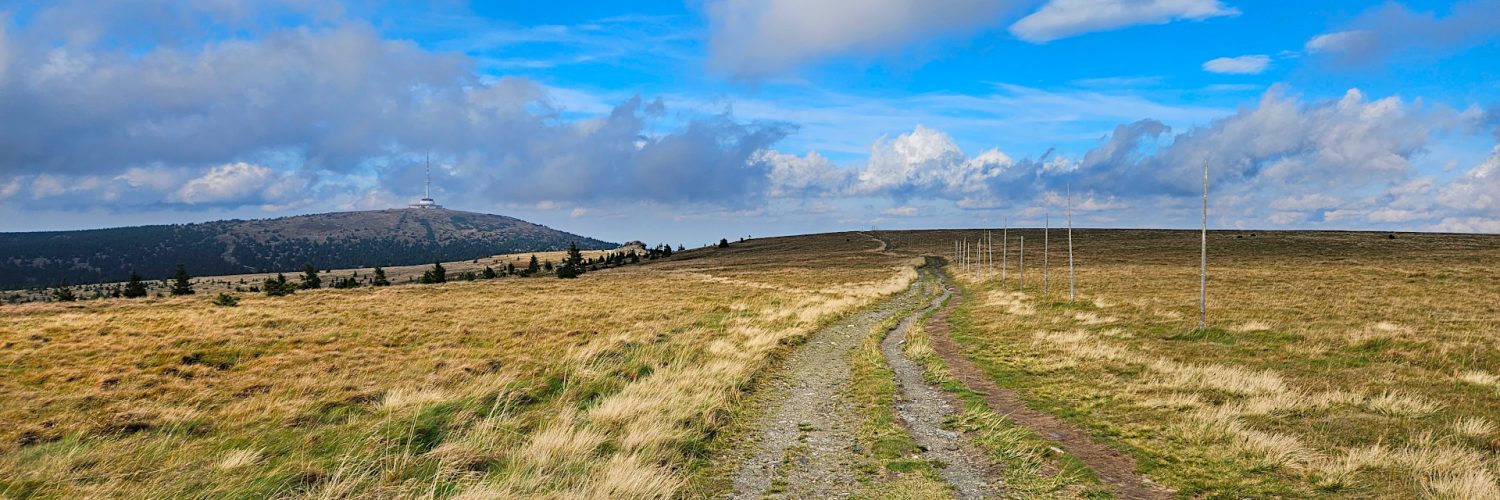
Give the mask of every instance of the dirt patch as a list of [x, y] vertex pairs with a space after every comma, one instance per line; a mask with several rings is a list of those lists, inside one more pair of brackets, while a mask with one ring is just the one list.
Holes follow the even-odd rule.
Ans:
[[991, 410], [1056, 442], [1062, 449], [1076, 457], [1095, 472], [1102, 482], [1110, 486], [1120, 498], [1143, 499], [1169, 498], [1170, 492], [1136, 472], [1136, 463], [1132, 457], [1118, 450], [1094, 441], [1085, 430], [1045, 413], [1030, 409], [1013, 390], [1002, 388], [989, 379], [977, 366], [963, 355], [963, 348], [949, 337], [950, 328], [946, 320], [962, 299], [962, 292], [954, 291], [958, 296], [929, 320], [926, 328], [934, 350], [948, 366], [952, 376], [973, 391], [982, 395]]

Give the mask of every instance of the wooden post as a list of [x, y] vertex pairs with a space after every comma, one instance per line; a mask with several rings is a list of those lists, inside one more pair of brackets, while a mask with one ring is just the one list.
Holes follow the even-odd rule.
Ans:
[[1043, 295], [1046, 296], [1050, 293], [1050, 270], [1049, 266], [1050, 248], [1049, 238], [1050, 232], [1050, 213], [1044, 214], [1044, 280]]
[[1067, 193], [1067, 217], [1068, 229], [1067, 233], [1068, 249], [1068, 259], [1069, 299], [1070, 303], [1074, 301], [1076, 296], [1076, 286], [1074, 270], [1072, 230], [1071, 207], [1071, 190], [1069, 186]]
[[1008, 270], [1008, 220], [1007, 218], [1002, 234], [1002, 250], [1001, 283], [1002, 289], [1004, 286], [1006, 281]]
[[993, 238], [992, 231], [986, 231], [987, 244], [986, 246], [987, 250], [986, 254], [987, 264], [986, 279], [988, 280], [993, 278]]
[[1018, 290], [1025, 292], [1024, 291], [1024, 235], [1020, 236], [1019, 247], [1019, 285]]
[[1207, 216], [1208, 194], [1208, 163], [1205, 159], [1203, 173], [1204, 185], [1202, 201], [1202, 225], [1200, 259], [1200, 307], [1199, 330], [1206, 329], [1206, 282]]

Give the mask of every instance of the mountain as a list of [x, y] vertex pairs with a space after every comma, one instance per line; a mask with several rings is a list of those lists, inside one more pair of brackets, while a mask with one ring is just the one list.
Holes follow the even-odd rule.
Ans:
[[504, 216], [440, 209], [393, 209], [389, 210], [329, 213], [256, 220], [228, 220], [194, 224], [145, 226], [75, 231], [0, 233], [0, 290], [53, 285], [64, 281], [73, 284], [124, 280], [133, 270], [147, 279], [162, 279], [172, 273], [180, 262], [195, 276], [299, 270], [308, 262], [320, 269], [419, 264], [440, 260], [464, 260], [498, 254], [560, 249], [575, 241], [581, 249], [611, 249], [617, 245]]

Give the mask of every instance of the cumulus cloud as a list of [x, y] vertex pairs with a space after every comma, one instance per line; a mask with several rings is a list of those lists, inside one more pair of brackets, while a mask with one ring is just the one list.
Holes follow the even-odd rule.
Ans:
[[1270, 62], [1270, 57], [1266, 55], [1244, 55], [1246, 56], [1216, 58], [1203, 63], [1202, 68], [1206, 71], [1221, 74], [1258, 74], [1268, 69]]
[[1338, 64], [1351, 65], [1374, 64], [1402, 54], [1442, 55], [1473, 46], [1500, 35], [1500, 0], [1472, 0], [1453, 4], [1445, 17], [1433, 12], [1416, 12], [1399, 3], [1391, 2], [1365, 12], [1337, 30], [1313, 37], [1305, 44], [1308, 51], [1328, 58]]
[[769, 195], [781, 197], [823, 192], [837, 192], [843, 190], [851, 180], [853, 172], [835, 165], [825, 157], [815, 151], [808, 152], [805, 156], [790, 155], [771, 150], [765, 150], [756, 154], [750, 161], [770, 165], [770, 188]]
[[[1406, 102], [1395, 96], [1369, 101], [1358, 89], [1351, 89], [1337, 100], [1305, 103], [1278, 86], [1265, 92], [1256, 106], [1178, 135], [1153, 154], [1136, 159], [1122, 158], [1117, 154], [1104, 155], [1085, 163], [1084, 180], [1099, 189], [1183, 195], [1201, 189], [1200, 170], [1205, 162], [1210, 163], [1214, 184], [1252, 181], [1287, 186], [1349, 186], [1409, 174], [1411, 157], [1425, 150], [1430, 133], [1448, 124], [1454, 115], [1437, 110], [1424, 110], [1418, 102]], [[1143, 134], [1136, 130], [1117, 130], [1116, 137], [1098, 151], [1134, 151], [1130, 148], [1113, 144], [1119, 136], [1134, 140]], [[1146, 131], [1160, 133], [1158, 127]]]
[[[70, 2], [39, 12], [17, 30], [1, 35], [9, 74], [0, 83], [0, 184], [14, 178], [91, 179], [114, 195], [75, 196], [69, 206], [118, 205], [118, 197], [157, 195], [158, 204], [238, 203], [252, 205], [285, 201], [267, 197], [291, 191], [286, 187], [236, 191], [214, 184], [229, 176], [293, 179], [348, 191], [353, 187], [327, 185], [343, 182], [378, 182], [364, 187], [410, 196], [420, 192], [421, 158], [430, 154], [442, 164], [433, 181], [447, 200], [490, 206], [496, 198], [511, 202], [616, 200], [744, 205], [765, 194], [769, 166], [747, 160], [794, 129], [780, 122], [743, 122], [728, 114], [672, 116], [675, 127], [663, 127], [664, 103], [630, 98], [602, 115], [575, 119], [544, 87], [524, 78], [480, 79], [468, 56], [428, 51], [410, 42], [384, 39], [369, 25], [353, 21], [266, 31], [254, 39], [211, 39], [192, 46], [165, 42], [122, 49], [110, 31], [126, 29], [112, 23], [96, 22]], [[139, 170], [153, 165], [184, 173], [171, 190], [142, 184]], [[197, 20], [196, 5], [160, 8]], [[77, 30], [57, 28], [78, 16]], [[136, 178], [115, 178], [134, 170]]]
[[1215, 17], [1239, 15], [1240, 11], [1217, 0], [1051, 0], [1043, 7], [1010, 26], [1011, 33], [1024, 40], [1035, 43], [1040, 43], [1094, 32], [1114, 30], [1130, 26], [1148, 24], [1163, 24], [1177, 20], [1201, 20]]
[[705, 6], [710, 27], [709, 48], [712, 66], [739, 77], [758, 77], [785, 73], [803, 64], [845, 54], [871, 55], [900, 49], [928, 37], [969, 33], [998, 22], [1013, 2], [1001, 0], [830, 0], [810, 2], [798, 0], [714, 0]]
[[[260, 203], [275, 203], [293, 200], [304, 194], [310, 184], [309, 180], [292, 174], [278, 172], [263, 166], [239, 162], [214, 167], [202, 175], [187, 181], [168, 197], [168, 201], [192, 205], [211, 204]], [[122, 176], [126, 181], [131, 179], [127, 176]]]
[[855, 194], [881, 193], [899, 197], [920, 196], [955, 197], [984, 190], [989, 180], [1000, 175], [1003, 169], [1013, 164], [1013, 160], [995, 148], [970, 159], [948, 135], [940, 131], [918, 125], [912, 132], [900, 135], [893, 139], [882, 137], [871, 147], [867, 165], [859, 172], [851, 191]]
[[1436, 200], [1444, 206], [1462, 213], [1482, 214], [1500, 220], [1500, 145], [1497, 145], [1487, 159], [1443, 187]]

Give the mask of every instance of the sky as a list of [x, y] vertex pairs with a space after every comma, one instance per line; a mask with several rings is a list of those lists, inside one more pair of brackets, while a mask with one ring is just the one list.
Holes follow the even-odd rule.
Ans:
[[433, 198], [449, 208], [507, 215], [602, 239], [700, 244], [726, 238], [848, 230], [1059, 225], [1070, 210], [1076, 227], [1197, 227], [1204, 165], [1209, 168], [1211, 228], [1396, 230], [1500, 233], [1500, 0], [1291, 2], [1231, 0], [692, 0], [685, 2], [338, 2], [293, 0], [115, 1], [0, 1], [0, 231], [61, 230], [403, 207], [422, 195], [424, 165], [431, 164]]

